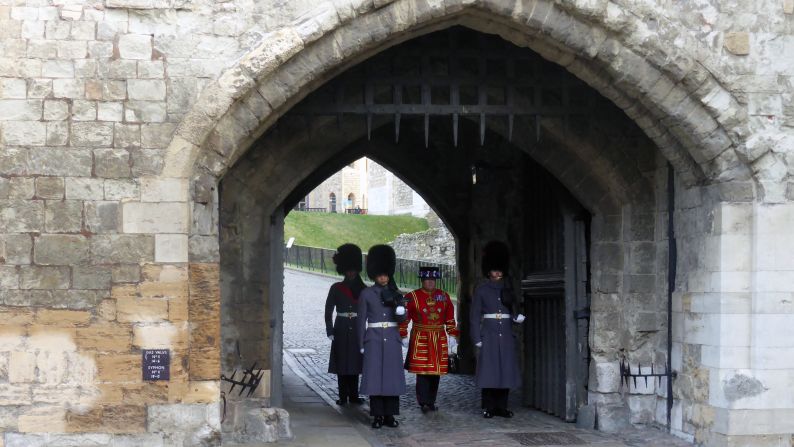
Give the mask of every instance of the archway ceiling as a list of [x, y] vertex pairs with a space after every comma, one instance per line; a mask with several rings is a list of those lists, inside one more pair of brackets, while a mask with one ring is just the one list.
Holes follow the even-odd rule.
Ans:
[[[163, 174], [170, 176], [194, 176], [202, 171], [217, 178], [282, 114], [310, 92], [349, 67], [388, 47], [425, 33], [457, 24], [498, 35], [521, 46], [529, 47], [582, 79], [624, 110], [645, 132], [674, 166], [684, 182], [746, 180], [751, 175], [736, 139], [740, 137], [744, 110], [704, 65], [703, 54], [695, 64], [695, 57], [664, 46], [662, 38], [654, 42], [632, 34], [641, 28], [642, 20], [616, 5], [604, 22], [604, 11], [588, 11], [582, 15], [550, 1], [538, 0], [530, 5], [485, 0], [478, 2], [449, 0], [443, 6], [397, 0], [375, 8], [363, 6], [335, 17], [321, 14], [267, 36], [264, 42], [208, 88], [178, 128], [169, 147]], [[253, 126], [239, 126], [234, 143], [221, 150], [206, 139], [211, 131], [230, 125], [231, 118], [256, 122]], [[198, 158], [197, 171], [191, 167]]]

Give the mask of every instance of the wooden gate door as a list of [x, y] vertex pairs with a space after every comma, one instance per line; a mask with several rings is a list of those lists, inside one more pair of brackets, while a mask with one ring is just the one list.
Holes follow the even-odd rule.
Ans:
[[567, 421], [574, 421], [579, 407], [587, 403], [587, 385], [589, 354], [587, 341], [589, 317], [587, 238], [588, 222], [561, 205], [554, 195], [539, 195], [533, 206], [532, 220], [527, 226], [527, 248], [522, 289], [526, 319], [524, 333], [524, 404], [557, 416]]

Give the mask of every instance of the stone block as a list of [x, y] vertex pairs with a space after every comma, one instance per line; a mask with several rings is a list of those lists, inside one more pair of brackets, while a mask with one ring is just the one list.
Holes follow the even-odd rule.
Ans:
[[84, 207], [85, 229], [90, 232], [95, 234], [112, 233], [117, 233], [119, 229], [119, 225], [120, 219], [118, 202], [97, 202], [85, 202]]
[[141, 202], [186, 202], [188, 199], [188, 180], [183, 178], [169, 178], [147, 177], [141, 179]]
[[164, 323], [158, 324], [136, 325], [133, 328], [133, 345], [145, 349], [162, 349], [183, 350], [187, 348], [188, 344], [188, 322], [177, 324]]
[[19, 288], [19, 275], [17, 267], [12, 265], [0, 265], [0, 288], [11, 289], [15, 289]]
[[113, 123], [83, 122], [76, 122], [71, 125], [71, 133], [70, 142], [72, 146], [103, 147], [107, 147], [112, 146], [113, 140]]
[[146, 408], [143, 406], [127, 405], [119, 405], [115, 406], [105, 406], [93, 409], [87, 412], [83, 413], [70, 412], [67, 416], [67, 420], [70, 430], [81, 432], [122, 433], [142, 433], [146, 432]]
[[152, 52], [152, 37], [148, 35], [125, 34], [119, 37], [118, 46], [120, 58], [125, 59], [151, 60], [153, 55]]
[[29, 384], [0, 384], [0, 409], [4, 406], [19, 405], [30, 405], [32, 402], [31, 388]]
[[[27, 96], [27, 82], [23, 79], [16, 79], [6, 78], [0, 81], [0, 98], [11, 99], [25, 99]], [[28, 45], [33, 44], [30, 41]]]
[[32, 121], [42, 119], [43, 102], [41, 100], [7, 99], [0, 99], [0, 121]]
[[724, 46], [726, 50], [735, 55], [748, 55], [750, 52], [750, 35], [746, 32], [727, 32], [724, 38]]
[[107, 179], [104, 183], [104, 196], [106, 200], [115, 200], [138, 199], [140, 194], [139, 186], [137, 182], [133, 180], [117, 180]]
[[63, 265], [84, 264], [88, 262], [90, 258], [89, 253], [89, 242], [84, 236], [78, 235], [42, 235], [35, 239], [34, 254], [34, 259], [37, 264], [46, 265]]
[[65, 310], [39, 309], [36, 311], [35, 322], [37, 324], [48, 325], [58, 325], [64, 327], [68, 327], [85, 326], [91, 321], [92, 315], [90, 311]]
[[41, 289], [45, 290], [54, 289], [68, 289], [70, 285], [70, 271], [69, 267], [53, 266], [41, 266], [34, 265], [30, 266], [20, 266], [19, 285], [20, 289]]
[[158, 432], [171, 433], [177, 431], [190, 431], [207, 424], [208, 420], [208, 405], [204, 404], [170, 404], [168, 405], [152, 405], [148, 406], [148, 426], [150, 432]]
[[69, 130], [69, 124], [66, 122], [49, 122], [47, 125], [47, 129], [46, 144], [50, 146], [64, 146], [68, 144]]
[[97, 104], [95, 101], [77, 100], [72, 101], [72, 121], [95, 121], [97, 116]]
[[140, 61], [137, 63], [138, 71], [138, 79], [160, 79], [164, 78], [164, 64], [162, 60], [153, 60], [149, 61]]
[[166, 148], [170, 142], [176, 126], [172, 123], [155, 123], [153, 124], [143, 124], [141, 129], [142, 147], [147, 148], [154, 148], [159, 149]]
[[189, 239], [189, 254], [190, 262], [204, 263], [217, 262], [219, 261], [219, 247], [218, 236], [210, 235], [211, 236], [193, 235]]
[[[64, 78], [69, 79], [74, 78], [74, 63], [70, 60], [45, 60], [42, 67], [42, 76], [50, 78]], [[51, 49], [57, 52], [57, 49], [53, 48]]]
[[164, 101], [150, 101], [130, 100], [125, 105], [125, 121], [132, 123], [161, 123], [166, 121], [167, 116], [166, 105]]
[[175, 202], [169, 203], [141, 203], [129, 202], [123, 204], [123, 231], [126, 233], [160, 233], [185, 234], [188, 230], [188, 204]]
[[175, 262], [180, 263], [188, 261], [188, 235], [157, 234], [155, 237], [155, 262]]
[[139, 354], [121, 354], [99, 355], [96, 357], [98, 377], [99, 382], [119, 383], [128, 382], [134, 382], [138, 383], [142, 382], [142, 371], [141, 366], [143, 357]]
[[98, 104], [97, 119], [100, 121], [109, 121], [118, 122], [122, 121], [123, 117], [123, 104], [120, 102], [101, 102]]
[[140, 125], [136, 124], [129, 124], [115, 123], [114, 128], [115, 129], [114, 144], [114, 148], [130, 149], [139, 148], [141, 145]]
[[140, 281], [141, 273], [139, 264], [131, 264], [129, 265], [116, 265], [112, 267], [112, 283], [136, 283]]
[[[207, 348], [195, 348], [191, 347], [189, 362], [189, 372], [191, 380], [215, 380], [220, 376], [221, 370], [220, 360], [221, 356], [219, 347]], [[214, 398], [217, 399], [217, 394]]]
[[132, 332], [130, 326], [126, 325], [110, 324], [96, 324], [86, 328], [78, 328], [76, 331], [75, 342], [80, 349], [87, 350], [94, 350], [102, 352], [109, 352], [128, 353], [132, 347], [131, 343], [132, 339]]
[[36, 197], [42, 199], [63, 199], [65, 194], [64, 179], [60, 177], [39, 177], [35, 179]]
[[27, 383], [32, 383], [36, 382], [36, 356], [34, 353], [21, 351], [12, 351], [10, 354], [8, 375], [10, 383], [14, 384]]
[[78, 200], [58, 200], [60, 201], [47, 200], [45, 207], [45, 230], [50, 233], [76, 233], [80, 232], [82, 228], [83, 202]]
[[103, 200], [104, 196], [104, 182], [102, 179], [70, 177], [66, 177], [65, 180], [66, 199], [87, 200]]
[[85, 97], [85, 81], [82, 79], [55, 79], [51, 81], [53, 97], [58, 98], [80, 99]]
[[0, 200], [0, 228], [3, 228], [5, 232], [14, 233], [31, 232], [42, 231], [44, 227], [44, 201], [22, 200]]
[[32, 248], [33, 244], [31, 235], [26, 234], [0, 234], [0, 256], [5, 264], [11, 265], [30, 264]]
[[116, 296], [115, 287], [113, 295], [116, 300], [116, 319], [120, 322], [145, 323], [159, 322], [168, 320], [168, 301], [161, 299], [144, 299], [133, 296]]
[[110, 289], [111, 281], [112, 277], [111, 268], [107, 266], [74, 266], [72, 269], [72, 287], [78, 289], [103, 290]]
[[141, 446], [154, 447], [165, 447], [164, 437], [160, 434], [140, 434], [138, 435], [115, 435], [110, 443], [110, 447], [137, 447]]
[[100, 302], [97, 312], [98, 317], [103, 320], [108, 321], [116, 321], [116, 301], [112, 299], [105, 299]]
[[159, 149], [131, 149], [132, 165], [132, 175], [135, 177], [158, 175], [162, 172], [164, 160], [163, 159], [163, 151]]
[[129, 79], [127, 82], [127, 89], [129, 100], [162, 101], [166, 100], [166, 86], [165, 81], [161, 80], [145, 79]]
[[35, 186], [34, 179], [21, 177], [8, 179], [8, 188], [7, 195], [9, 199], [33, 199], [35, 195]]
[[97, 235], [91, 238], [91, 256], [93, 261], [98, 264], [115, 263], [135, 263], [152, 262], [154, 259], [154, 237], [149, 235], [120, 235]]
[[0, 131], [2, 131], [3, 140], [5, 144], [13, 146], [41, 146], [45, 145], [46, 139], [46, 123], [30, 121], [6, 121], [0, 123]]
[[130, 161], [129, 152], [124, 149], [94, 149], [94, 174], [99, 177], [110, 178], [125, 178], [130, 177]]

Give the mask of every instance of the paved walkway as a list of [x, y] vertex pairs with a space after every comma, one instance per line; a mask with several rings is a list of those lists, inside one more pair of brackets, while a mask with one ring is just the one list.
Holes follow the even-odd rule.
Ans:
[[[370, 429], [367, 405], [340, 408], [333, 403], [337, 397], [336, 376], [326, 373], [330, 343], [325, 337], [323, 311], [327, 291], [334, 280], [315, 275], [285, 270], [285, 357], [285, 404], [291, 415], [296, 445], [319, 445], [329, 447], [337, 445], [366, 445], [403, 447], [498, 446], [552, 446], [567, 445], [611, 447], [626, 446], [659, 447], [691, 446], [692, 445], [653, 428], [631, 430], [616, 436], [596, 431], [579, 429], [554, 417], [521, 406], [516, 393], [511, 393], [511, 408], [516, 412], [513, 419], [495, 418], [487, 420], [480, 416], [479, 393], [471, 375], [448, 375], [442, 378], [438, 401], [439, 411], [422, 414], [415, 402], [415, 375], [406, 373], [408, 392], [401, 397], [400, 427], [393, 429], [385, 427], [378, 430]], [[311, 428], [314, 420], [321, 421], [321, 430]], [[340, 440], [350, 438], [343, 444], [334, 444]]]

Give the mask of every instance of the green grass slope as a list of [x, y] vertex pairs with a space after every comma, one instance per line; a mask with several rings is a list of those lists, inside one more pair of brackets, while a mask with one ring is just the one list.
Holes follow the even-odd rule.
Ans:
[[322, 213], [291, 211], [285, 219], [285, 242], [291, 237], [295, 237], [295, 245], [320, 247], [334, 249], [344, 243], [351, 242], [359, 246], [365, 252], [373, 245], [386, 243], [394, 240], [397, 235], [404, 233], [414, 233], [427, 230], [428, 226], [426, 219], [409, 216], [387, 216]]

